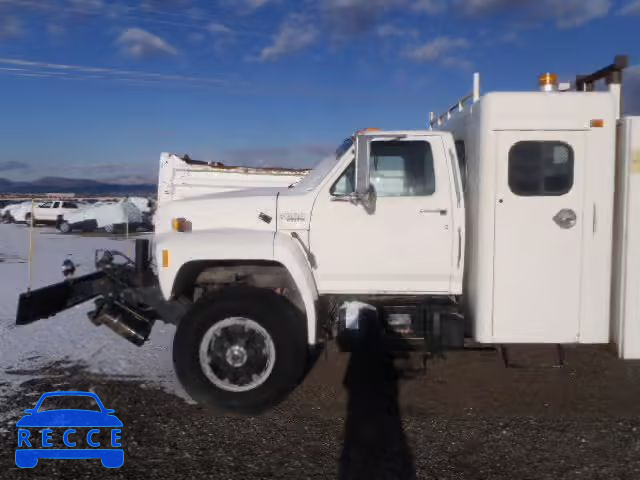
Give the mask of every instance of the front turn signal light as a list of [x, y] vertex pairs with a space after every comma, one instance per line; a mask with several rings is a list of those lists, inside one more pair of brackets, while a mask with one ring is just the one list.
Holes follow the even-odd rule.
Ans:
[[190, 232], [192, 229], [192, 225], [190, 221], [186, 219], [181, 217], [182, 218], [173, 218], [171, 222], [173, 231], [180, 232]]
[[169, 250], [165, 249], [163, 249], [162, 252], [162, 267], [164, 268], [168, 268], [169, 266]]

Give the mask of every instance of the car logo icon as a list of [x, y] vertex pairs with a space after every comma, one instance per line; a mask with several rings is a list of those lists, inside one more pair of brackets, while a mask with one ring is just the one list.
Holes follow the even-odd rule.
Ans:
[[[93, 392], [71, 391], [48, 392], [41, 396], [34, 408], [25, 410], [26, 414], [17, 422], [18, 434], [18, 447], [15, 452], [15, 464], [21, 468], [34, 468], [40, 458], [53, 459], [100, 459], [105, 468], [120, 468], [124, 462], [124, 452], [120, 444], [122, 422], [113, 414], [114, 410], [105, 408], [98, 396]], [[64, 404], [76, 403], [88, 408], [46, 408], [55, 405], [69, 406]]]

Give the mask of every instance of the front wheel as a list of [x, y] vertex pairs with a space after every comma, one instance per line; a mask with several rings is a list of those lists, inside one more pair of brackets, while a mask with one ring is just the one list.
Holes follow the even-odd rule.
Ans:
[[59, 225], [58, 227], [60, 232], [64, 234], [67, 234], [71, 232], [71, 228], [70, 224], [66, 221], [62, 221]]
[[304, 321], [294, 307], [284, 298], [270, 291], [241, 288], [200, 300], [179, 323], [174, 340], [173, 359], [177, 376], [189, 395], [200, 403], [242, 413], [258, 413], [280, 402], [299, 382], [306, 366], [307, 346]]

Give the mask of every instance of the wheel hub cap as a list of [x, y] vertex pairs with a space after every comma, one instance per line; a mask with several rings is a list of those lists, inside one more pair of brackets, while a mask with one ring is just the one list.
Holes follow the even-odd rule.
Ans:
[[227, 391], [236, 392], [242, 392], [254, 389], [264, 383], [271, 374], [275, 363], [276, 354], [274, 342], [267, 330], [254, 320], [243, 317], [229, 317], [215, 323], [207, 330], [202, 338], [199, 349], [200, 366], [207, 379], [217, 387]]
[[228, 363], [232, 366], [237, 368], [242, 366], [246, 363], [247, 359], [247, 354], [246, 350], [242, 347], [238, 345], [234, 345], [228, 349], [225, 356]]

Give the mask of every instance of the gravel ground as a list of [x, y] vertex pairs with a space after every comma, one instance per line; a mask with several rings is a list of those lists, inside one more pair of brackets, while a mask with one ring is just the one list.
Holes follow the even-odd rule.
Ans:
[[[566, 366], [554, 367], [555, 349], [523, 347], [510, 349], [515, 368], [504, 369], [495, 351], [483, 350], [448, 353], [446, 359], [432, 360], [424, 374], [417, 358], [394, 359], [371, 350], [342, 355], [330, 344], [304, 382], [283, 404], [262, 416], [248, 417], [223, 414], [195, 405], [141, 381], [106, 377], [74, 367], [53, 364], [37, 372], [12, 372], [18, 375], [36, 375], [17, 390], [2, 408], [5, 429], [0, 435], [0, 478], [155, 478], [200, 478], [231, 479], [270, 478], [411, 479], [640, 479], [640, 363], [618, 361], [606, 348], [568, 348]], [[41, 460], [35, 469], [17, 469], [12, 461], [16, 442], [15, 424], [23, 408], [31, 408], [42, 392], [66, 389], [93, 390], [123, 422], [124, 467], [114, 470], [104, 469], [97, 460]]]

